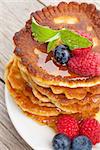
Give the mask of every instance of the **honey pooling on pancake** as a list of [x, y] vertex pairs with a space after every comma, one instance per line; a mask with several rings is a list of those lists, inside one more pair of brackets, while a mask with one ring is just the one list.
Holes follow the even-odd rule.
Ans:
[[51, 57], [50, 56], [50, 60], [46, 61], [48, 56], [49, 55], [51, 54], [44, 53], [40, 51], [37, 49], [34, 50], [35, 53], [38, 57], [38, 65], [44, 69], [44, 71], [45, 69], [47, 73], [52, 75], [57, 76], [59, 75], [63, 77], [66, 76], [70, 76], [70, 74], [66, 68], [66, 70], [62, 70], [61, 67], [59, 70], [59, 66], [56, 65], [53, 61]]
[[76, 17], [72, 16], [64, 16], [60, 17], [54, 18], [54, 23], [57, 24], [64, 24], [62, 23], [67, 24], [75, 24], [79, 22], [79, 21]]

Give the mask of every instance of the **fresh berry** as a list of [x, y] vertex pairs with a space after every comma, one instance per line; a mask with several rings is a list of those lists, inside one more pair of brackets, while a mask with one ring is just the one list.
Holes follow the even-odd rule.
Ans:
[[83, 122], [83, 119], [78, 121], [79, 130], [80, 130]]
[[[91, 47], [83, 48], [79, 48], [72, 50], [72, 53], [75, 57], [75, 55], [78, 55], [76, 56], [86, 54], [93, 49], [92, 48], [93, 44]], [[90, 34], [85, 33], [82, 31], [76, 31], [77, 33], [86, 38], [92, 42], [92, 38]]]
[[91, 51], [86, 54], [73, 56], [68, 62], [68, 66], [69, 70], [70, 70], [75, 73], [81, 76], [99, 76], [100, 74], [100, 54], [98, 53], [96, 53]]
[[54, 58], [56, 59], [58, 63], [62, 64], [66, 64], [70, 58], [70, 52], [68, 51], [70, 51], [68, 46], [62, 45], [60, 45], [56, 47], [54, 51]]
[[80, 57], [84, 55], [85, 55], [92, 50], [92, 47], [87, 47], [89, 48], [80, 48], [72, 50], [72, 55], [75, 56], [80, 56]]
[[83, 121], [81, 125], [80, 134], [83, 135], [87, 136], [89, 138], [93, 144], [99, 143], [100, 141], [100, 123], [95, 119], [94, 119], [90, 118], [92, 119], [87, 119]]
[[92, 39], [91, 34], [83, 32], [84, 31], [79, 30], [75, 32], [79, 33], [78, 34], [86, 38], [92, 42]]
[[77, 120], [73, 117], [71, 117], [73, 116], [63, 115], [59, 117], [57, 121], [57, 129], [58, 133], [62, 133], [68, 136], [68, 138], [69, 136], [71, 140], [72, 139], [79, 134], [79, 129]]
[[71, 140], [69, 139], [70, 138], [63, 134], [58, 134], [54, 136], [53, 141], [52, 140], [54, 150], [70, 150], [71, 142]]
[[74, 139], [72, 143], [72, 150], [92, 150], [92, 144], [90, 140], [85, 136], [79, 136], [75, 138]]

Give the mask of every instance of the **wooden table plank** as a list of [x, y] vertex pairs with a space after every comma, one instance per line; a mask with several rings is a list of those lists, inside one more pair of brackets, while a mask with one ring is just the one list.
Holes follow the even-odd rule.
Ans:
[[100, 0], [41, 0], [41, 2], [45, 4], [47, 6], [49, 5], [53, 5], [58, 4], [58, 3], [63, 1], [64, 3], [64, 1], [67, 2], [75, 1], [76, 2], [82, 2], [93, 3], [98, 7], [96, 8], [100, 8]]
[[[4, 76], [4, 70], [5, 66], [9, 59], [12, 54], [14, 47], [12, 38], [15, 32], [19, 31], [24, 25], [26, 20], [28, 19], [31, 12], [36, 10], [42, 8], [43, 6], [35, 0], [23, 0], [25, 1], [19, 0], [15, 1], [11, 0], [0, 0], [0, 78], [3, 78]], [[13, 126], [9, 118], [5, 104], [4, 97], [4, 84], [0, 82], [0, 150], [31, 150], [30, 146], [21, 138]]]
[[[0, 68], [4, 69], [4, 67], [11, 55], [13, 51], [14, 47], [12, 38], [15, 32], [19, 31], [25, 24], [26, 20], [28, 20], [31, 12], [36, 11], [34, 10], [41, 9], [42, 7], [41, 3], [40, 5], [36, 0], [33, 1], [33, 0], [28, 1], [28, 0], [23, 1], [17, 0], [17, 2], [6, 0], [5, 1], [1, 0], [0, 0], [0, 4], [1, 16], [0, 21], [1, 19], [0, 26], [0, 37], [3, 37], [0, 40], [1, 45], [2, 49], [1, 51], [0, 49], [0, 59], [3, 63], [3, 67]], [[4, 78], [3, 77], [3, 74], [1, 73], [0, 72], [0, 77]]]

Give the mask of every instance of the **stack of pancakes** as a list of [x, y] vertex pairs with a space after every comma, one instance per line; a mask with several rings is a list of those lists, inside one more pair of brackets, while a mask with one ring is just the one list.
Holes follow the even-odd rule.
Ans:
[[[100, 107], [100, 77], [84, 77], [77, 75], [62, 67], [55, 64], [52, 59], [52, 52], [48, 54], [47, 51], [47, 44], [42, 44], [34, 40], [34, 37], [32, 37], [31, 26], [33, 16], [39, 24], [42, 25], [48, 26], [54, 29], [60, 29], [64, 27], [75, 30], [81, 30], [90, 33], [92, 37], [94, 44], [93, 50], [100, 52], [100, 40], [99, 42], [100, 34], [100, 12], [96, 10], [94, 5], [84, 3], [80, 4], [72, 2], [68, 4], [66, 3], [61, 3], [57, 6], [51, 6], [44, 8], [40, 11], [31, 14], [30, 19], [26, 23], [25, 27], [21, 30], [15, 34], [14, 38], [15, 48], [14, 53], [9, 63], [6, 68], [5, 78], [7, 86], [11, 94], [16, 102], [19, 106], [26, 114], [40, 122], [46, 124], [50, 126], [54, 126], [58, 116], [64, 114], [68, 114], [73, 115], [79, 119], [93, 116], [94, 118], [99, 111]], [[99, 19], [99, 21], [95, 22], [96, 19]]]

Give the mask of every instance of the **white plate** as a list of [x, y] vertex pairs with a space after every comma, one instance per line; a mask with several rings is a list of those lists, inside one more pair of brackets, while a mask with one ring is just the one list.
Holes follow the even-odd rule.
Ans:
[[[16, 105], [9, 93], [6, 87], [5, 89], [5, 98], [8, 111], [10, 117], [12, 122], [14, 125], [16, 129], [21, 136], [30, 146], [36, 150], [52, 150], [52, 140], [55, 134], [55, 132], [50, 128], [49, 127], [40, 125], [34, 121], [23, 114], [19, 107]], [[100, 150], [100, 144], [98, 144], [92, 149], [95, 150]]]

